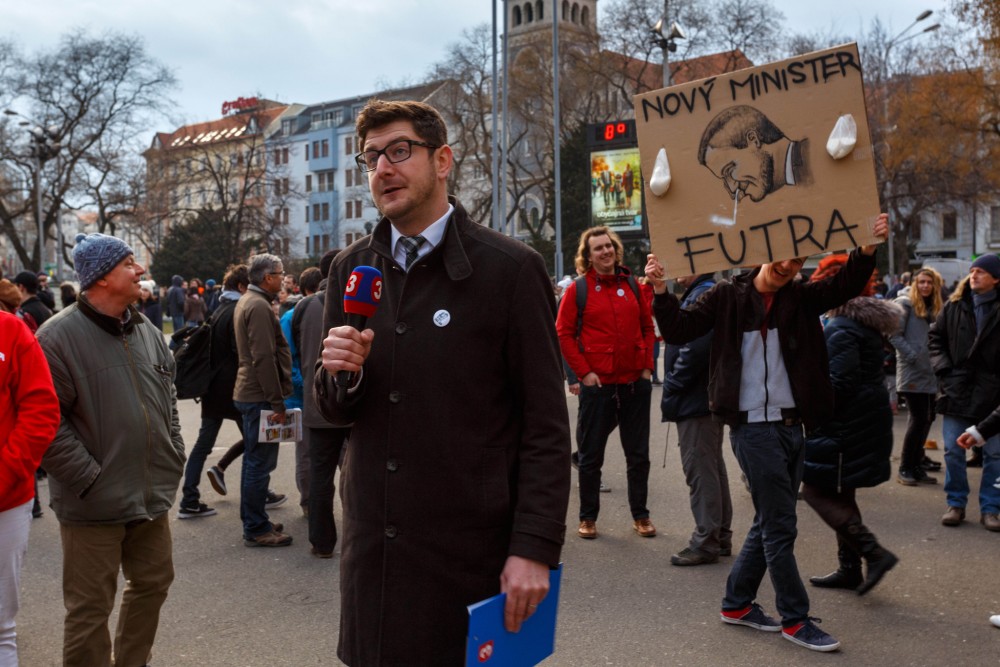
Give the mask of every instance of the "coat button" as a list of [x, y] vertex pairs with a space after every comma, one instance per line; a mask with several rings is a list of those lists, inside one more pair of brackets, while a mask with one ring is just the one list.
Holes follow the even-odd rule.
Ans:
[[387, 471], [394, 472], [398, 470], [398, 462], [395, 460], [389, 460], [386, 465]]
[[396, 323], [395, 332], [398, 334], [403, 334], [407, 332], [408, 328], [407, 324], [403, 322]]
[[389, 525], [391, 526], [386, 527], [384, 532], [387, 538], [394, 538], [398, 535], [396, 526]]
[[401, 393], [398, 391], [391, 391], [389, 395], [389, 401], [394, 404], [401, 402]]

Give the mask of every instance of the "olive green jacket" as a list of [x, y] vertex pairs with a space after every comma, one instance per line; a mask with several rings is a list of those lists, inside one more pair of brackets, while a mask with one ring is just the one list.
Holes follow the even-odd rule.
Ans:
[[49, 473], [51, 505], [61, 523], [115, 524], [155, 518], [170, 510], [184, 467], [185, 457], [173, 383], [174, 361], [160, 330], [133, 307], [129, 307], [127, 322], [98, 313], [82, 295], [77, 303], [57, 313], [40, 328], [37, 335], [49, 363], [60, 406], [61, 418], [58, 432], [41, 465]]

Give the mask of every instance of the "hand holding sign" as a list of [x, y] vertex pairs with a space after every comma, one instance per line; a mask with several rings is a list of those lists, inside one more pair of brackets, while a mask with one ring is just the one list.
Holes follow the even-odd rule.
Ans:
[[[882, 212], [876, 219], [875, 223], [872, 230], [873, 235], [884, 241], [888, 236], [889, 231], [888, 222], [888, 215]], [[860, 249], [863, 254], [870, 256], [876, 253], [877, 245], [865, 245]]]
[[655, 254], [651, 253], [647, 255], [647, 263], [645, 269], [645, 275], [653, 287], [655, 294], [661, 294], [666, 291], [665, 270], [664, 266], [657, 258]]

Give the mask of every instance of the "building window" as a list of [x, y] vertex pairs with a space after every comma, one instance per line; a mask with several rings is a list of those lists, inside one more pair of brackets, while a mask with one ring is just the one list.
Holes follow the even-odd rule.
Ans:
[[344, 139], [344, 155], [351, 155], [354, 153], [353, 146], [353, 136], [346, 136]]
[[305, 145], [305, 150], [304, 154], [305, 160], [306, 161], [308, 162], [310, 158], [310, 146], [307, 142]]
[[305, 213], [304, 217], [306, 223], [310, 222], [310, 208], [307, 204], [304, 208], [305, 208]]
[[477, 163], [473, 165], [473, 175], [474, 179], [483, 179], [485, 176], [485, 170], [483, 165]]
[[524, 7], [524, 19], [526, 23], [533, 23], [533, 9], [532, 4], [528, 3]]
[[325, 139], [321, 143], [321, 156], [325, 158], [329, 156], [329, 141]]
[[330, 210], [329, 203], [325, 202], [322, 205], [322, 220], [324, 221], [329, 220]]
[[281, 153], [280, 149], [276, 148], [275, 150], [274, 148], [274, 156], [273, 160], [276, 165], [282, 164], [281, 163]]
[[990, 237], [991, 243], [1000, 243], [1000, 206], [991, 206], [990, 223]]
[[317, 204], [313, 204], [313, 209], [312, 213], [313, 213], [312, 219], [317, 222], [321, 220], [320, 213], [320, 204], [316, 203]]
[[289, 178], [284, 178], [281, 180], [282, 186], [283, 194], [287, 195], [290, 190], [290, 183]]
[[538, 21], [542, 21], [544, 18], [544, 5], [543, 0], [537, 0], [536, 5], [536, 12]]
[[318, 180], [318, 192], [332, 191], [334, 188], [333, 171], [329, 171], [325, 172], [317, 172]]
[[290, 246], [290, 239], [286, 238], [282, 240], [283, 254], [286, 258], [289, 254]]
[[942, 239], [957, 239], [957, 214], [953, 211], [948, 211], [942, 214]]
[[310, 256], [310, 238], [307, 236], [305, 239], [305, 252], [306, 256]]
[[315, 254], [319, 254], [321, 252], [320, 241], [320, 235], [313, 235], [313, 250]]
[[286, 165], [289, 161], [289, 150], [286, 146], [285, 148], [282, 148], [282, 163]]
[[313, 159], [318, 159], [320, 156], [320, 142], [315, 140], [312, 144]]
[[311, 192], [312, 190], [312, 175], [310, 174], [305, 176], [305, 191], [307, 192]]
[[322, 237], [322, 242], [323, 250], [324, 252], [328, 250], [329, 248], [329, 234], [323, 234]]
[[288, 207], [282, 209], [282, 224], [286, 226], [290, 224], [290, 213]]

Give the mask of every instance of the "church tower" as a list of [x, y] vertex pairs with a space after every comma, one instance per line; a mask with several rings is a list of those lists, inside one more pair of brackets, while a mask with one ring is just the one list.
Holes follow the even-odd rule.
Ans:
[[[510, 38], [509, 47], [509, 58], [512, 63], [517, 63], [517, 54], [527, 46], [541, 43], [551, 45], [552, 33], [552, 0], [510, 0], [506, 3], [507, 9], [507, 27]], [[558, 0], [558, 11], [560, 42], [576, 41], [584, 44], [596, 43], [597, 21], [597, 0]]]

